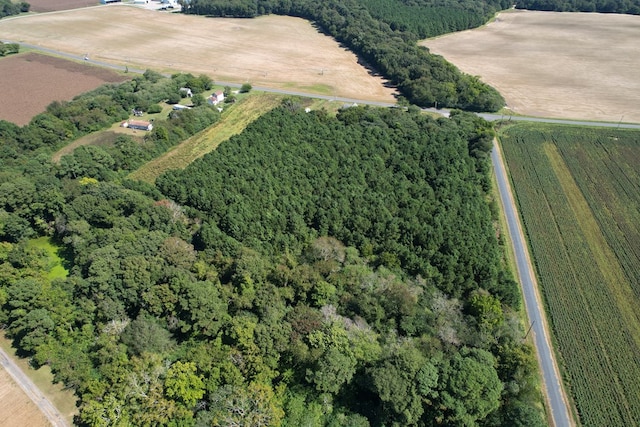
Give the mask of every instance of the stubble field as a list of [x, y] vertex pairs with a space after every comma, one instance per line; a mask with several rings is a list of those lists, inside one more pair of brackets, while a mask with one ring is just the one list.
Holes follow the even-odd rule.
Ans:
[[481, 28], [448, 35], [420, 42], [434, 53], [439, 54], [469, 74], [480, 76], [483, 81], [495, 87], [505, 98], [509, 107], [518, 114], [560, 118], [572, 118], [592, 120], [640, 122], [640, 80], [638, 76], [640, 65], [640, 16], [588, 13], [566, 13], [523, 11], [509, 11], [499, 14], [493, 22]]
[[123, 5], [110, 5], [103, 7], [87, 8], [42, 15], [36, 15], [0, 22], [0, 31], [5, 39], [24, 42], [79, 55], [89, 54], [91, 59], [144, 69], [149, 68], [163, 72], [188, 72], [208, 75], [217, 81], [249, 82], [255, 86], [266, 86], [305, 91], [333, 96], [389, 102], [394, 102], [393, 89], [385, 86], [382, 78], [371, 75], [354, 54], [341, 47], [335, 40], [318, 32], [310, 23], [302, 19], [276, 16], [266, 16], [254, 19], [210, 18], [154, 11]]
[[0, 425], [7, 427], [20, 427], [24, 426], [35, 427], [47, 427], [51, 425], [48, 421], [29, 398], [18, 386], [4, 369], [0, 367]]
[[50, 56], [33, 53], [28, 53], [4, 58], [0, 61], [0, 91], [3, 95], [3, 100], [0, 104], [0, 118], [17, 124], [21, 126], [27, 124], [33, 116], [44, 111], [47, 105], [54, 101], [70, 100], [75, 96], [109, 82], [120, 82], [129, 78], [106, 69], [86, 65]]

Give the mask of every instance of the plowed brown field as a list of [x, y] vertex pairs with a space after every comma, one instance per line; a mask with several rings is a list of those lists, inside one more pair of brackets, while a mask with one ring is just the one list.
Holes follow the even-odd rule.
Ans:
[[77, 95], [97, 87], [107, 82], [125, 81], [127, 77], [106, 69], [82, 64], [50, 56], [32, 53], [4, 57], [0, 61], [0, 92], [4, 100], [0, 104], [0, 118], [21, 125], [27, 124], [33, 116], [44, 111], [47, 105], [54, 101], [70, 100]]
[[28, 2], [31, 6], [29, 11], [36, 12], [45, 12], [56, 11], [80, 8], [90, 6], [94, 6], [100, 4], [99, 0], [29, 0]]
[[439, 54], [469, 74], [480, 76], [482, 80], [498, 89], [514, 112], [527, 115], [594, 120], [640, 122], [640, 16], [588, 13], [566, 13], [523, 11], [509, 11], [498, 15], [494, 21], [482, 28], [452, 34], [421, 42], [433, 52]]
[[89, 53], [90, 59], [126, 65], [132, 68], [151, 69], [163, 72], [188, 72], [208, 75], [215, 80], [252, 84], [367, 100], [394, 102], [393, 89], [385, 87], [383, 78], [371, 75], [359, 62], [355, 55], [339, 45], [335, 40], [318, 32], [309, 22], [299, 18], [268, 16], [251, 19], [210, 18], [161, 12], [123, 5], [109, 5], [104, 7], [79, 9], [51, 14], [36, 15], [0, 22], [0, 31], [5, 39], [24, 42], [79, 55]]

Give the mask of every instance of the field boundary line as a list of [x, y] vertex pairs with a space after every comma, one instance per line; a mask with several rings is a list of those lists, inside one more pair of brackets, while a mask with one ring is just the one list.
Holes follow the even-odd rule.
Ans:
[[560, 372], [553, 349], [549, 327], [527, 243], [516, 204], [498, 139], [495, 137], [491, 157], [500, 195], [500, 203], [507, 219], [507, 227], [512, 249], [516, 256], [517, 272], [523, 296], [526, 314], [531, 324], [536, 353], [544, 388], [543, 392], [551, 424], [556, 427], [575, 427], [576, 424], [572, 417], [568, 397], [565, 391]]

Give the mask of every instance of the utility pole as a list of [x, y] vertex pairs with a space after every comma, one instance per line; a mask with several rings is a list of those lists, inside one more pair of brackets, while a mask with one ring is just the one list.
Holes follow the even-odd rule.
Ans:
[[523, 341], [526, 340], [527, 336], [528, 336], [532, 329], [534, 324], [535, 324], [535, 319], [531, 324], [527, 332], [523, 338]]

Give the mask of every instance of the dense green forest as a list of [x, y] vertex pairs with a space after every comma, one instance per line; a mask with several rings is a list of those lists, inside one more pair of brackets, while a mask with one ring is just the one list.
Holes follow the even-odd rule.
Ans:
[[[108, 85], [68, 103], [56, 103], [22, 129], [1, 121], [0, 226], [0, 323], [19, 351], [35, 365], [50, 365], [56, 379], [77, 392], [80, 408], [76, 423], [83, 426], [232, 426], [240, 422], [260, 426], [543, 425], [533, 349], [522, 341], [517, 285], [503, 267], [489, 201], [488, 156], [492, 135], [489, 124], [469, 113], [455, 112], [450, 119], [431, 119], [413, 110], [352, 108], [333, 116], [321, 111], [307, 113], [292, 99], [248, 127], [246, 131], [184, 170], [159, 177], [157, 186], [125, 180], [125, 173], [216, 118], [207, 105], [174, 113], [143, 139], [80, 148], [54, 165], [50, 154], [79, 135], [122, 119], [131, 107], [154, 109], [157, 99], [175, 95], [178, 87], [202, 88], [211, 82], [187, 74], [166, 79], [149, 72], [121, 85]], [[41, 235], [48, 238], [59, 259], [32, 242]]]
[[590, 12], [613, 13], [640, 15], [640, 0], [520, 0], [515, 3], [517, 9], [523, 9], [547, 11], [572, 12]]
[[14, 2], [10, 0], [0, 0], [0, 19], [4, 17], [9, 16], [16, 15], [21, 13], [28, 12], [30, 8], [30, 4], [25, 2]]
[[444, 0], [432, 3], [405, 3], [390, 0], [387, 4], [357, 0], [330, 0], [321, 2], [308, 0], [285, 1], [281, 0], [192, 0], [183, 4], [184, 13], [217, 16], [253, 17], [266, 14], [276, 14], [300, 17], [313, 21], [320, 29], [346, 46], [391, 82], [409, 102], [424, 107], [441, 106], [476, 111], [495, 111], [504, 106], [504, 101], [500, 94], [474, 76], [464, 74], [440, 56], [430, 54], [426, 48], [417, 45], [418, 38], [474, 27], [487, 20], [496, 11], [508, 6], [507, 2], [449, 2]]
[[496, 12], [506, 9], [511, 6], [510, 2], [505, 0], [462, 0], [458, 1], [444, 0], [358, 0], [364, 6], [374, 18], [388, 24], [393, 30], [411, 33], [415, 39], [422, 39], [481, 26], [491, 19]]

